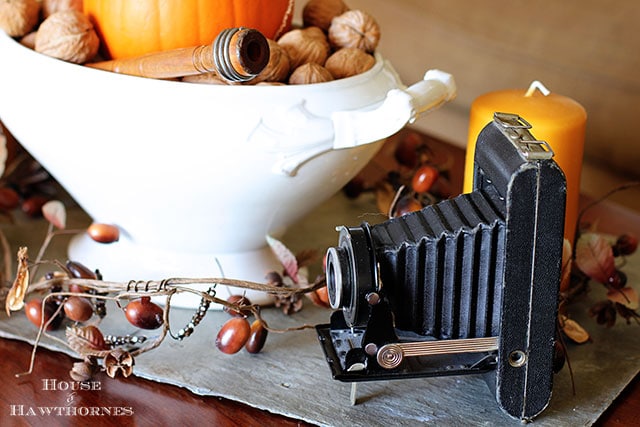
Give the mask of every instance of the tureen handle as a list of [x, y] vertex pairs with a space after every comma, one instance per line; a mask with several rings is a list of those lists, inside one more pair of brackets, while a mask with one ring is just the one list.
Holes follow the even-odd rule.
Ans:
[[248, 141], [252, 146], [278, 153], [279, 160], [273, 166], [274, 172], [294, 176], [302, 164], [321, 154], [334, 149], [350, 148], [379, 141], [392, 135], [421, 115], [436, 108], [445, 102], [452, 100], [456, 95], [456, 86], [452, 75], [439, 70], [430, 70], [425, 73], [424, 79], [407, 88], [390, 90], [385, 99], [377, 108], [335, 112], [329, 118], [317, 116], [307, 110], [303, 101], [284, 109], [279, 109], [264, 116], [250, 134]]
[[385, 100], [378, 108], [370, 111], [346, 111], [336, 112], [332, 114], [334, 133], [333, 149], [337, 149], [353, 147], [376, 141], [390, 136], [397, 132], [408, 123], [412, 123], [419, 116], [455, 98], [457, 90], [453, 75], [439, 70], [429, 70], [425, 74], [423, 79], [406, 89], [393, 89], [389, 91]]

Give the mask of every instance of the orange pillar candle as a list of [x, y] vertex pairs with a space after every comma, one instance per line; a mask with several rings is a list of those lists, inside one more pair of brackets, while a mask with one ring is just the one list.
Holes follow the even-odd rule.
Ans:
[[476, 140], [481, 130], [492, 121], [495, 112], [500, 112], [517, 114], [532, 125], [531, 132], [536, 139], [546, 141], [552, 148], [555, 154], [554, 159], [563, 171], [567, 181], [567, 193], [564, 236], [572, 243], [574, 239], [577, 218], [586, 122], [586, 111], [580, 104], [570, 98], [549, 92], [540, 82], [534, 81], [528, 90], [506, 90], [488, 93], [477, 98], [472, 104], [471, 109], [464, 182], [464, 192], [470, 192], [473, 188], [473, 165]]

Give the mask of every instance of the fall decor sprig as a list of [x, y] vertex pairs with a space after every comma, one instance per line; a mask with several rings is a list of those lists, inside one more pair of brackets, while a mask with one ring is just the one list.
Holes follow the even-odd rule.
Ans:
[[588, 313], [599, 324], [608, 327], [614, 326], [619, 315], [628, 324], [634, 322], [640, 325], [640, 315], [638, 311], [640, 300], [638, 293], [627, 281], [627, 277], [622, 269], [626, 263], [626, 258], [636, 252], [638, 245], [638, 237], [628, 233], [624, 233], [618, 236], [611, 236], [598, 232], [595, 224], [588, 225], [582, 224], [582, 219], [587, 211], [615, 193], [636, 186], [640, 186], [640, 182], [633, 182], [614, 189], [585, 207], [581, 212], [578, 219], [578, 227], [574, 246], [566, 238], [564, 243], [562, 280], [560, 289], [559, 326], [566, 337], [579, 344], [590, 341], [590, 336], [586, 329], [570, 317], [570, 304], [589, 291], [589, 285], [593, 283], [603, 286], [606, 290], [606, 299], [597, 302], [589, 308]]
[[[221, 328], [215, 340], [216, 347], [224, 353], [233, 354], [244, 348], [250, 353], [260, 353], [269, 332], [281, 333], [314, 327], [306, 324], [281, 329], [270, 326], [262, 315], [260, 306], [252, 303], [240, 293], [227, 299], [216, 297], [216, 285], [225, 285], [235, 288], [262, 291], [274, 296], [274, 302], [279, 306], [285, 305], [292, 309], [282, 310], [287, 315], [302, 309], [300, 297], [307, 294], [315, 305], [328, 307], [325, 278], [321, 274], [313, 283], [309, 283], [305, 266], [312, 258], [308, 251], [296, 257], [282, 242], [268, 235], [267, 242], [283, 265], [283, 271], [268, 273], [265, 284], [228, 278], [172, 278], [161, 280], [118, 282], [103, 281], [98, 270], [93, 271], [79, 262], [71, 260], [63, 264], [57, 260], [50, 261], [43, 259], [47, 248], [55, 236], [85, 232], [96, 242], [108, 244], [119, 240], [119, 228], [109, 224], [95, 223], [82, 230], [66, 230], [66, 210], [62, 203], [54, 200], [43, 205], [42, 213], [49, 226], [44, 242], [35, 259], [30, 261], [27, 247], [18, 248], [18, 269], [12, 285], [6, 296], [5, 307], [7, 313], [24, 310], [27, 317], [38, 329], [28, 374], [32, 371], [38, 344], [44, 335], [67, 346], [78, 354], [83, 360], [74, 364], [70, 372], [72, 379], [79, 381], [89, 380], [101, 367], [111, 377], [121, 374], [126, 377], [132, 374], [136, 356], [156, 348], [168, 337], [179, 341], [190, 336], [206, 314], [211, 304], [219, 304], [231, 317]], [[106, 313], [106, 301], [112, 301], [131, 324], [142, 330], [161, 330], [153, 340], [141, 335], [113, 336], [104, 334], [99, 325], [107, 315], [114, 316], [119, 313]], [[170, 323], [171, 302], [174, 295], [189, 292], [200, 297], [200, 303], [187, 325], [175, 332]], [[65, 340], [47, 333], [66, 322]], [[48, 272], [36, 281], [38, 267], [45, 265], [55, 266], [57, 270]], [[199, 291], [188, 285], [201, 284], [210, 286], [207, 291]], [[155, 303], [151, 298], [165, 300], [162, 306]], [[279, 277], [277, 285], [269, 278]], [[248, 320], [250, 316], [256, 319], [250, 324]]]

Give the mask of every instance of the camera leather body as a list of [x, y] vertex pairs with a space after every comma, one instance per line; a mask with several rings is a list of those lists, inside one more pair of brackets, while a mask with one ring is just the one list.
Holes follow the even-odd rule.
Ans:
[[562, 253], [566, 183], [563, 173], [552, 158], [553, 152], [545, 142], [536, 140], [529, 131], [530, 124], [515, 114], [496, 113], [494, 120], [483, 129], [476, 144], [473, 191], [426, 207], [421, 210], [374, 225], [364, 223], [356, 227], [339, 227], [339, 244], [327, 251], [327, 280], [330, 300], [334, 311], [330, 324], [317, 326], [318, 335], [334, 379], [351, 382], [479, 373], [484, 376], [500, 408], [515, 418], [529, 421], [545, 409], [550, 400], [553, 384], [553, 364]]

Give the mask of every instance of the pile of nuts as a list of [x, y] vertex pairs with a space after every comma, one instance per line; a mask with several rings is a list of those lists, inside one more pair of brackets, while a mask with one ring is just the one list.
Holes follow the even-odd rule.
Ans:
[[10, 36], [19, 38], [22, 44], [46, 55], [74, 63], [83, 64], [93, 59], [97, 54], [100, 42], [97, 34], [87, 16], [82, 13], [82, 0], [0, 0], [0, 27]]
[[[375, 63], [374, 52], [380, 39], [380, 28], [372, 16], [360, 10], [352, 10], [341, 0], [310, 0], [302, 10], [303, 28], [295, 28], [284, 34], [277, 40], [268, 40], [271, 54], [269, 64], [255, 79], [243, 84], [307, 84], [325, 82], [360, 74], [372, 68]], [[91, 22], [82, 11], [82, 0], [0, 0], [0, 27], [9, 35], [20, 39], [21, 43], [43, 54], [74, 63], [83, 64], [94, 60], [98, 52], [100, 40]], [[213, 73], [182, 77], [182, 81], [217, 84], [230, 84]]]
[[360, 10], [352, 10], [341, 0], [310, 0], [302, 10], [303, 27], [293, 29], [281, 36], [277, 41], [269, 40], [271, 52], [270, 60], [265, 70], [248, 84], [264, 83], [271, 84], [308, 84], [325, 82], [344, 78], [360, 74], [372, 68], [376, 61], [373, 55], [380, 38], [380, 29], [375, 19], [369, 14]]

